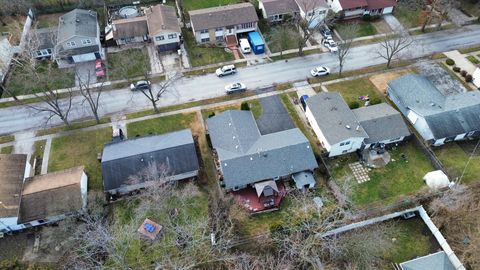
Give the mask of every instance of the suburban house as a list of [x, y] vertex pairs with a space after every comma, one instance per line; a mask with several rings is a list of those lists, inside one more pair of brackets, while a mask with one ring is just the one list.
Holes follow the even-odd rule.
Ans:
[[153, 41], [159, 52], [170, 51], [177, 51], [180, 47], [181, 31], [177, 17], [175, 8], [170, 6], [162, 5], [159, 4], [151, 7], [146, 10], [149, 35]]
[[197, 43], [223, 43], [231, 39], [233, 43], [237, 44], [237, 35], [257, 30], [258, 17], [254, 7], [250, 2], [210, 8], [190, 11], [189, 12], [191, 27]]
[[475, 138], [480, 136], [480, 93], [477, 91], [461, 92], [450, 89], [446, 91], [441, 90], [425, 77], [417, 74], [408, 74], [388, 82], [387, 93], [389, 97], [422, 137], [426, 141], [435, 147], [451, 141], [461, 140], [471, 138]]
[[175, 7], [159, 4], [154, 6], [138, 8], [134, 6], [126, 6], [119, 9], [110, 11], [110, 18], [111, 22], [106, 28], [106, 40], [114, 40], [117, 45], [122, 45], [134, 43], [140, 43], [152, 40], [155, 45], [160, 52], [173, 50], [176, 51], [180, 46], [181, 31], [176, 13]]
[[312, 173], [318, 165], [309, 142], [302, 132], [297, 128], [264, 135], [261, 135], [252, 113], [249, 111], [229, 110], [207, 120], [208, 130], [212, 145], [215, 151], [220, 180], [228, 191], [241, 191], [254, 193], [256, 198], [264, 204], [269, 201], [268, 206], [278, 206], [284, 192], [283, 180], [288, 180], [293, 175], [304, 172], [309, 175], [307, 188], [315, 185]]
[[279, 22], [283, 21], [288, 18], [292, 18], [299, 15], [300, 10], [295, 0], [259, 0], [259, 8], [262, 12], [263, 18], [267, 19], [270, 22]]
[[[422, 270], [426, 269], [445, 270], [454, 270], [459, 269], [455, 267], [449, 258], [445, 251], [439, 251], [435, 253], [413, 259], [399, 264], [401, 270]], [[464, 269], [463, 267], [460, 269]]]
[[351, 18], [360, 17], [364, 15], [369, 15], [373, 16], [378, 15], [388, 14], [392, 13], [395, 6], [396, 6], [397, 2], [396, 0], [325, 0], [328, 2], [328, 6], [336, 13], [340, 13], [343, 19], [347, 19]]
[[9, 70], [11, 62], [13, 57], [14, 51], [14, 46], [12, 46], [10, 42], [8, 37], [4, 36], [6, 37], [0, 37], [0, 83], [3, 83], [6, 75]]
[[74, 9], [60, 17], [58, 26], [57, 39], [53, 54], [55, 60], [59, 61], [62, 60], [71, 63], [76, 63], [95, 60], [101, 58], [101, 53], [100, 32], [97, 20], [97, 15], [96, 11], [78, 9]]
[[332, 157], [379, 145], [384, 145], [401, 142], [410, 135], [410, 133], [400, 114], [390, 106], [384, 103], [351, 110], [340, 94], [333, 92], [323, 92], [307, 99], [306, 104], [306, 117], [319, 140], [328, 153], [328, 157]]
[[30, 177], [31, 173], [31, 167], [27, 160], [27, 155], [21, 154], [14, 154], [4, 155], [0, 154], [0, 233], [7, 233], [27, 228], [56, 222], [64, 218], [69, 215], [85, 209], [87, 205], [87, 184], [88, 179], [81, 166], [57, 172]]
[[104, 147], [101, 164], [104, 187], [104, 191], [109, 199], [113, 199], [117, 196], [124, 195], [147, 187], [155, 183], [152, 181], [175, 181], [192, 178], [198, 175], [199, 166], [194, 142], [191, 131], [188, 129], [159, 135], [135, 138], [117, 142], [108, 143]]
[[49, 58], [52, 56], [53, 52], [56, 42], [56, 37], [57, 29], [54, 27], [50, 28], [44, 28], [38, 29], [32, 32], [30, 36], [30, 45], [34, 50], [32, 54], [34, 58], [39, 59]]
[[309, 28], [313, 28], [317, 27], [321, 23], [322, 23], [327, 15], [329, 8], [325, 0], [295, 0], [299, 8], [300, 12], [300, 16], [308, 22], [309, 22]]

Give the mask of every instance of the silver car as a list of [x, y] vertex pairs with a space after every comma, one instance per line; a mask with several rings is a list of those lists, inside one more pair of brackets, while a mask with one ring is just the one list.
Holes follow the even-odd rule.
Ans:
[[225, 85], [225, 90], [227, 94], [237, 93], [238, 92], [242, 92], [246, 91], [246, 85], [243, 83], [238, 82], [230, 84], [226, 86]]
[[325, 76], [330, 74], [330, 69], [328, 67], [320, 66], [311, 70], [311, 75], [315, 77], [320, 76]]

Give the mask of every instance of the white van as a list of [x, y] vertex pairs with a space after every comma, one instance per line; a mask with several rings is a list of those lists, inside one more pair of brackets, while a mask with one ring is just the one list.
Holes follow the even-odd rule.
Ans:
[[249, 53], [251, 52], [251, 48], [249, 43], [247, 39], [240, 39], [239, 41], [240, 47], [243, 53]]

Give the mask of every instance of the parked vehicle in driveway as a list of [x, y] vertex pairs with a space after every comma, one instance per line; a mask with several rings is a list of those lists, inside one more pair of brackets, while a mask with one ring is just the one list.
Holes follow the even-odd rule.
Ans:
[[326, 39], [332, 38], [332, 35], [330, 29], [325, 25], [324, 25], [320, 28], [320, 32], [322, 36]]
[[251, 53], [251, 48], [249, 43], [247, 39], [240, 39], [239, 41], [240, 47], [242, 52], [246, 54]]
[[306, 102], [309, 97], [308, 95], [302, 95], [300, 98], [300, 100], [303, 110], [306, 111]]
[[216, 70], [216, 74], [218, 77], [222, 77], [228, 75], [235, 74], [237, 71], [234, 65], [228, 65], [221, 67]]
[[246, 91], [246, 85], [243, 83], [238, 82], [230, 84], [226, 86], [225, 85], [225, 90], [227, 94], [237, 93], [238, 92], [242, 92]]
[[325, 76], [330, 74], [330, 69], [327, 67], [322, 66], [318, 66], [311, 70], [311, 75], [315, 77], [320, 76]]
[[338, 52], [338, 48], [336, 42], [331, 39], [325, 39], [322, 41], [322, 45], [326, 47], [326, 48], [330, 50], [329, 51], [334, 53]]
[[139, 90], [149, 90], [151, 86], [151, 85], [150, 81], [145, 80], [141, 80], [131, 84], [130, 87], [130, 88], [132, 91]]
[[101, 59], [97, 59], [95, 62], [95, 73], [97, 78], [101, 78], [105, 77], [106, 72], [104, 63], [103, 62]]

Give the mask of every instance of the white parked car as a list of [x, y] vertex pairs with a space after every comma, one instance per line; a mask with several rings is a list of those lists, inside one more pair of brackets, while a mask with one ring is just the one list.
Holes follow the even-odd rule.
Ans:
[[332, 52], [334, 53], [338, 52], [338, 48], [336, 42], [331, 39], [324, 39], [322, 43], [323, 47], [324, 46]]
[[328, 67], [320, 66], [311, 70], [311, 75], [315, 77], [320, 76], [325, 76], [330, 74], [330, 69]]
[[242, 52], [246, 54], [251, 53], [251, 48], [249, 43], [247, 39], [240, 39], [239, 41], [240, 47]]
[[220, 77], [228, 75], [235, 74], [237, 71], [234, 65], [227, 65], [217, 69], [216, 72], [215, 72], [218, 77]]
[[130, 88], [132, 91], [139, 90], [149, 90], [151, 86], [151, 85], [150, 81], [145, 80], [141, 80], [131, 84], [130, 87]]
[[238, 82], [230, 84], [226, 86], [225, 85], [225, 90], [227, 94], [237, 93], [238, 92], [242, 92], [246, 91], [246, 85], [243, 83]]

